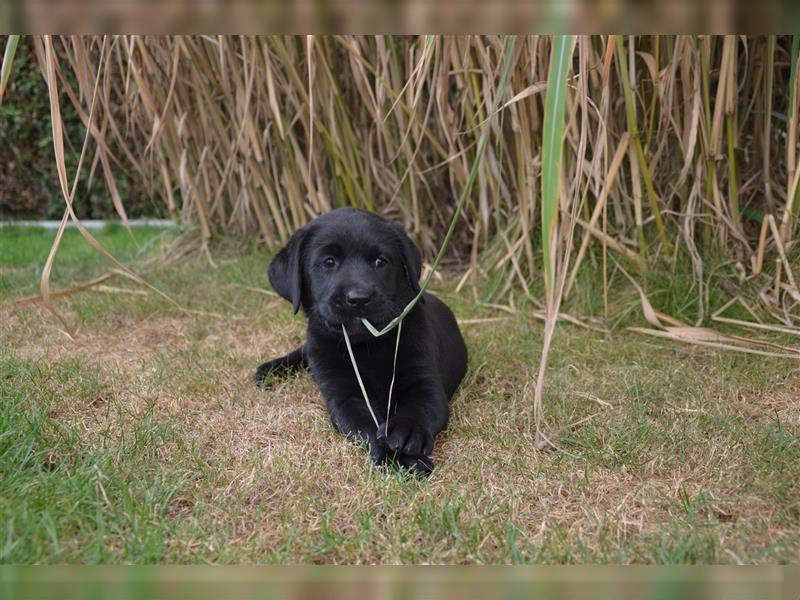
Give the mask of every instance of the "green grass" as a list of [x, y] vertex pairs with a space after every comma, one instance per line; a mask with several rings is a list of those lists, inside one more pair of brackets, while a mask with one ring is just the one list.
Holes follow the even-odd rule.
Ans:
[[[38, 290], [39, 278], [54, 239], [54, 232], [43, 229], [18, 226], [7, 226], [0, 229], [0, 297], [11, 296], [23, 289], [29, 290], [33, 293]], [[110, 267], [106, 259], [88, 244], [75, 228], [67, 228], [64, 233], [55, 262], [52, 281], [56, 284], [64, 284], [72, 280], [88, 279], [106, 266]], [[113, 224], [92, 235], [115, 256], [124, 261], [128, 261], [146, 255], [158, 241], [174, 235], [170, 230], [154, 227], [137, 227], [132, 229], [133, 239], [123, 226]]]
[[[141, 251], [122, 229], [98, 235], [105, 245], [193, 313], [185, 313], [154, 294], [81, 292], [57, 303], [78, 332], [74, 343], [59, 331], [60, 324], [38, 305], [14, 306], [13, 299], [35, 293], [52, 233], [2, 228], [0, 240], [0, 561], [8, 563], [255, 562], [259, 563], [388, 562], [618, 563], [797, 562], [800, 558], [800, 441], [800, 367], [788, 361], [713, 351], [639, 336], [620, 329], [607, 336], [563, 324], [556, 329], [545, 395], [546, 428], [560, 450], [535, 452], [530, 434], [531, 382], [542, 344], [542, 324], [521, 313], [504, 321], [473, 323], [468, 320], [507, 315], [474, 302], [471, 291], [438, 290], [461, 319], [470, 354], [470, 374], [453, 403], [450, 427], [437, 439], [434, 476], [426, 482], [372, 469], [366, 454], [334, 432], [309, 374], [300, 374], [261, 392], [252, 387], [249, 376], [260, 361], [303, 342], [304, 324], [287, 303], [255, 289], [265, 286], [266, 253], [252, 248], [220, 248], [214, 253], [215, 269], [200, 255], [176, 264], [142, 266], [163, 232], [135, 230]], [[53, 289], [90, 278], [109, 267], [71, 231], [57, 258]], [[652, 301], [675, 307], [682, 297], [679, 283], [653, 276], [647, 281]], [[633, 314], [637, 296], [619, 282], [612, 286], [617, 314]], [[575, 307], [594, 308], [584, 287], [593, 275], [585, 272], [577, 282]], [[116, 279], [113, 286], [135, 290], [128, 281]]]
[[102, 435], [102, 442], [92, 443], [84, 437], [80, 427], [59, 421], [59, 404], [63, 395], [91, 406], [102, 403], [106, 391], [95, 372], [85, 369], [76, 361], [67, 361], [51, 366], [5, 358], [0, 364], [4, 401], [0, 414], [0, 429], [4, 433], [0, 445], [0, 509], [3, 525], [0, 559], [4, 562], [75, 562], [104, 563], [123, 557], [134, 557], [137, 562], [153, 563], [165, 558], [165, 541], [172, 527], [167, 512], [179, 479], [172, 473], [161, 473], [152, 462], [151, 449], [175, 441], [175, 433], [169, 425], [144, 415], [137, 419], [130, 436], [115, 438], [106, 430]]

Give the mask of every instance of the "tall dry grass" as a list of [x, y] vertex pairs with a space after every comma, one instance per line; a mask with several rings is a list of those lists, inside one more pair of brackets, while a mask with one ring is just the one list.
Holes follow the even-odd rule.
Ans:
[[[204, 241], [223, 235], [254, 236], [274, 250], [294, 229], [319, 213], [344, 204], [379, 211], [405, 222], [428, 257], [433, 257], [468, 178], [484, 123], [492, 131], [452, 245], [452, 255], [468, 267], [468, 279], [478, 280], [490, 271], [502, 274], [495, 296], [500, 299], [515, 287], [527, 294], [538, 275], [541, 159], [544, 105], [552, 38], [528, 35], [517, 43], [509, 82], [495, 115], [489, 115], [499, 78], [504, 38], [471, 36], [194, 37], [54, 37], [55, 77], [88, 127], [95, 78], [99, 75], [97, 104], [90, 128], [91, 170], [104, 178], [121, 217], [126, 207], [113, 182], [121, 169], [141, 176], [178, 221], [197, 225]], [[581, 36], [577, 40], [566, 98], [562, 212], [572, 198], [580, 202], [574, 248], [578, 253], [564, 291], [568, 296], [586, 256], [608, 251], [605, 268], [618, 257], [641, 264], [672, 261], [679, 250], [690, 255], [698, 285], [706, 285], [705, 256], [721, 250], [764, 286], [763, 300], [786, 319], [800, 298], [789, 257], [797, 234], [798, 180], [797, 38], [717, 36]], [[45, 42], [36, 38], [37, 53], [45, 66]], [[708, 306], [701, 300], [698, 322], [707, 319]], [[112, 138], [121, 152], [109, 151]]]

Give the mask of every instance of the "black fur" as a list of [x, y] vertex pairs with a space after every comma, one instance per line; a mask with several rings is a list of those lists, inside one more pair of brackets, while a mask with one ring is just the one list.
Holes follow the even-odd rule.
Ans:
[[[375, 339], [362, 323], [362, 316], [379, 329], [390, 323], [419, 291], [421, 262], [420, 253], [400, 225], [359, 209], [345, 208], [326, 213], [297, 231], [269, 265], [269, 279], [275, 291], [291, 303], [295, 312], [302, 306], [308, 320], [306, 344], [286, 355], [260, 365], [254, 377], [258, 385], [274, 374], [308, 366], [323, 395], [334, 426], [349, 437], [367, 440], [371, 457], [377, 465], [394, 458], [401, 466], [418, 473], [430, 473], [434, 465], [430, 459], [436, 435], [446, 427], [449, 414], [448, 403], [465, 374], [468, 354], [456, 321], [448, 306], [427, 292], [403, 321], [392, 402], [392, 412], [386, 432], [386, 410], [397, 330]], [[368, 411], [350, 361], [341, 328], [345, 324], [367, 393], [381, 426], [377, 428]]]

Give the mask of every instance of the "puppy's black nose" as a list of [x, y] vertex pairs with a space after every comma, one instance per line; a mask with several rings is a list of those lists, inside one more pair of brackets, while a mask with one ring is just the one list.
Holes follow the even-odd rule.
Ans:
[[357, 308], [361, 308], [367, 305], [370, 301], [372, 297], [372, 294], [365, 290], [356, 289], [346, 292], [345, 298], [348, 305]]

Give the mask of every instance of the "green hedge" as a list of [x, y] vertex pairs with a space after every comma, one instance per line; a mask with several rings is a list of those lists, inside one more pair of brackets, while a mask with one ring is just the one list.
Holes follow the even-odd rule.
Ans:
[[[39, 69], [31, 37], [25, 36], [19, 43], [12, 71], [10, 84], [0, 109], [0, 219], [35, 218], [60, 218], [64, 209], [64, 200], [61, 193], [54, 159], [47, 85]], [[92, 143], [82, 171], [75, 204], [79, 218], [113, 218], [117, 216], [99, 166], [90, 181], [90, 167], [94, 157]], [[155, 203], [146, 190], [144, 183], [124, 172], [118, 172], [116, 182], [124, 201], [128, 217], [164, 216], [163, 202]], [[62, 90], [61, 105], [65, 127], [66, 164], [70, 181], [74, 174], [86, 130], [66, 95]], [[67, 67], [63, 72], [72, 73]]]

